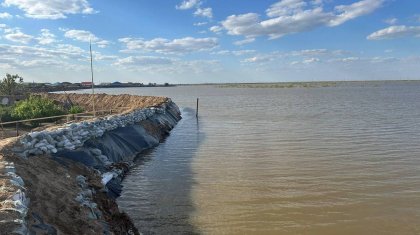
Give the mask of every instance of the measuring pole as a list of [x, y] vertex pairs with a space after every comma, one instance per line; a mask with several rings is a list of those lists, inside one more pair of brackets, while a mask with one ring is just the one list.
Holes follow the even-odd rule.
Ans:
[[92, 52], [91, 39], [90, 41], [90, 57], [91, 73], [91, 77], [92, 89], [93, 101], [92, 103], [93, 107], [93, 111], [94, 117], [96, 117], [95, 104], [95, 99], [94, 84], [93, 67], [93, 59]]
[[196, 117], [198, 118], [199, 104], [199, 98], [197, 98], [196, 109]]

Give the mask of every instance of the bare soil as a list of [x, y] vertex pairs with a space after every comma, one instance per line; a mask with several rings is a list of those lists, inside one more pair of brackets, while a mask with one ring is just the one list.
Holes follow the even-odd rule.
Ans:
[[[22, 158], [16, 155], [11, 151], [14, 143], [13, 142], [4, 146], [0, 146], [1, 150], [0, 161], [0, 172], [4, 166], [4, 162], [14, 162], [16, 169], [16, 173], [25, 181], [26, 195], [31, 200], [27, 217], [28, 227], [33, 227], [40, 224], [38, 217], [43, 218], [43, 224], [50, 226], [56, 230], [58, 234], [75, 235], [84, 234], [88, 235], [92, 234], [102, 234], [104, 226], [104, 222], [109, 225], [109, 229], [112, 234], [127, 234], [126, 231], [132, 231], [132, 234], [139, 234], [127, 214], [119, 212], [118, 206], [115, 201], [109, 198], [103, 190], [104, 188], [101, 182], [101, 178], [93, 170], [88, 168], [81, 164], [69, 160], [63, 164], [58, 162], [48, 155], [38, 156], [34, 156], [27, 159]], [[79, 175], [86, 176], [89, 187], [95, 189], [94, 200], [103, 214], [102, 220], [98, 220], [89, 218], [89, 209], [80, 205], [75, 199], [81, 188], [77, 185], [76, 178]], [[16, 190], [9, 180], [0, 176], [0, 209], [10, 206], [4, 201], [11, 198]], [[11, 221], [15, 219], [19, 219], [19, 214], [15, 212], [0, 211], [0, 220], [4, 220]], [[12, 231], [18, 226], [8, 223], [0, 223], [0, 234], [12, 234]], [[36, 234], [44, 234], [46, 230], [37, 232], [35, 228]]]
[[169, 99], [165, 97], [143, 96], [129, 95], [125, 94], [121, 95], [95, 94], [96, 95], [88, 94], [77, 94], [73, 93], [67, 94], [43, 93], [42, 96], [43, 96], [61, 103], [63, 104], [69, 101], [73, 104], [83, 107], [87, 111], [93, 111], [93, 103], [95, 103], [95, 110], [108, 110], [112, 109], [123, 108], [127, 110], [157, 106], [158, 106], [167, 101]]

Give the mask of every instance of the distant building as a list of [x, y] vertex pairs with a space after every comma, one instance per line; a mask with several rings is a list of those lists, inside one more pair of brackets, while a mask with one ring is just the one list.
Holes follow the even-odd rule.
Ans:
[[87, 87], [90, 86], [88, 87], [92, 86], [92, 82], [83, 82], [82, 81], [81, 86], [86, 87]]

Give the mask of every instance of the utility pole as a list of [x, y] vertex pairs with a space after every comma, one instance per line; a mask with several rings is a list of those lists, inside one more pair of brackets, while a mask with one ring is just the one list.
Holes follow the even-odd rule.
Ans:
[[91, 39], [90, 42], [90, 57], [91, 73], [92, 96], [93, 101], [92, 103], [93, 107], [93, 111], [94, 117], [96, 117], [95, 104], [95, 99], [94, 84], [93, 67], [93, 61], [92, 52]]

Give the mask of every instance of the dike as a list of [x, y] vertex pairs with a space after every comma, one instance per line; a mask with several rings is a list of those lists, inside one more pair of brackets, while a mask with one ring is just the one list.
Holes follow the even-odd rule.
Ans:
[[84, 107], [90, 106], [93, 98], [101, 105], [108, 108], [124, 107], [128, 109], [123, 113], [55, 127], [0, 141], [0, 234], [70, 234], [139, 234], [129, 217], [119, 209], [115, 199], [120, 195], [122, 189], [121, 181], [132, 165], [135, 158], [145, 150], [157, 146], [169, 133], [181, 118], [177, 105], [167, 98], [118, 95], [43, 94], [59, 102], [70, 101]]

